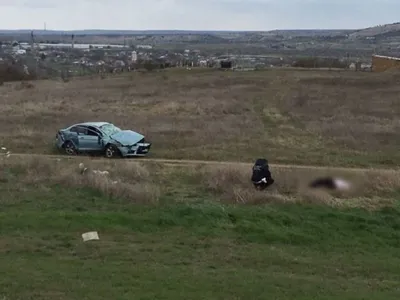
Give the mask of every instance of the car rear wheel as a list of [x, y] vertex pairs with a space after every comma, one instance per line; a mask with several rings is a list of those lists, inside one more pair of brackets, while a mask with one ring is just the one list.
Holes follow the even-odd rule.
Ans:
[[68, 155], [76, 155], [77, 153], [77, 151], [75, 147], [72, 142], [67, 141], [64, 146], [65, 153]]
[[120, 153], [117, 147], [113, 145], [111, 145], [111, 144], [107, 146], [105, 150], [105, 154], [106, 158], [114, 158], [120, 156]]

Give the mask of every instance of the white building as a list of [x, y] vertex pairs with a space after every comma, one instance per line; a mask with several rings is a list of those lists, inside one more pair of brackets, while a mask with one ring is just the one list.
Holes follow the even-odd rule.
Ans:
[[134, 62], [136, 62], [138, 57], [137, 56], [137, 52], [136, 51], [132, 51], [131, 57], [131, 61]]
[[13, 52], [16, 54], [19, 55], [25, 55], [26, 54], [26, 50], [22, 49], [19, 49]]
[[200, 66], [203, 67], [207, 67], [207, 62], [208, 64], [207, 60], [200, 60], [199, 63]]
[[154, 48], [150, 45], [137, 45], [136, 48], [141, 49], [151, 49]]

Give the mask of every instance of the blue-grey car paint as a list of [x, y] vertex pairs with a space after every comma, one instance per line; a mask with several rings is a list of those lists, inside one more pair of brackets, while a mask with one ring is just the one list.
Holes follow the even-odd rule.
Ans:
[[[131, 130], [121, 130], [113, 134], [109, 135], [104, 132], [101, 127], [108, 124], [113, 125], [112, 123], [104, 122], [87, 122], [75, 124], [64, 129], [58, 131], [62, 133], [62, 137], [57, 134], [56, 145], [58, 149], [63, 149], [66, 142], [68, 141], [72, 143], [79, 152], [100, 152], [105, 151], [106, 146], [110, 144], [115, 146], [123, 157], [132, 156], [145, 156], [150, 149], [152, 143], [138, 143], [145, 137], [141, 134]], [[93, 127], [101, 133], [101, 137], [89, 135], [83, 135], [69, 131], [75, 127], [79, 127], [84, 128]], [[141, 150], [139, 154], [138, 150]]]
[[110, 137], [123, 145], [131, 145], [143, 139], [145, 137], [144, 136], [136, 132], [129, 130], [123, 130], [121, 131], [111, 135]]

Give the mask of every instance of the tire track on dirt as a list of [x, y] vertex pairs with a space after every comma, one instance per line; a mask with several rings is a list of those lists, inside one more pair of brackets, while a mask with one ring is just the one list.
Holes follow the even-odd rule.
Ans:
[[[182, 159], [170, 159], [156, 158], [143, 157], [139, 158], [117, 159], [112, 160], [113, 162], [120, 163], [152, 162], [165, 164], [186, 166], [193, 165], [218, 165], [227, 166], [231, 165], [252, 167], [253, 163], [249, 162], [221, 161], [192, 160]], [[319, 170], [342, 171], [347, 171], [362, 172], [371, 171], [388, 172], [399, 171], [399, 168], [376, 168], [344, 167], [321, 166], [286, 164], [275, 164], [271, 163], [270, 166], [272, 167], [286, 169], [304, 169]], [[86, 155], [78, 156], [55, 155], [49, 154], [33, 154], [11, 153], [9, 157], [45, 157], [51, 159], [77, 160], [82, 159], [89, 159], [93, 161], [110, 161], [110, 159], [100, 157], [84, 156]]]

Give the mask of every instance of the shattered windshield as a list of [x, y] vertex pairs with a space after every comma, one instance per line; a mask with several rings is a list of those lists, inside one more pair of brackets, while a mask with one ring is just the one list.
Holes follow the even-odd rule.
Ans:
[[106, 135], [110, 136], [120, 131], [121, 131], [121, 129], [112, 124], [106, 124], [100, 127], [100, 128]]

